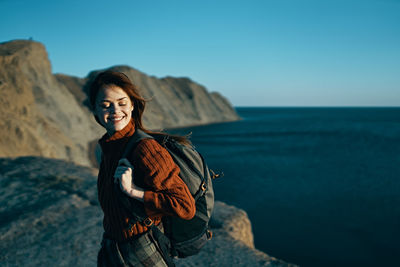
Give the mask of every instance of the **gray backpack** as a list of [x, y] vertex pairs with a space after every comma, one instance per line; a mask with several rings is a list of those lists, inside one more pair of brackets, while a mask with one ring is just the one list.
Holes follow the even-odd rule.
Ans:
[[[212, 236], [208, 223], [212, 214], [214, 203], [214, 193], [212, 185], [212, 179], [218, 177], [211, 171], [213, 175], [210, 175], [210, 171], [202, 156], [191, 146], [184, 145], [167, 136], [158, 134], [150, 135], [138, 129], [129, 140], [122, 157], [123, 158], [133, 151], [137, 144], [144, 139], [154, 139], [158, 142], [169, 152], [173, 159], [180, 169], [180, 178], [184, 181], [195, 200], [196, 210], [195, 216], [190, 220], [186, 220], [176, 217], [168, 216], [164, 216], [162, 221], [163, 223], [164, 233], [161, 233], [158, 228], [154, 226], [150, 218], [146, 218], [143, 208], [138, 207], [138, 203], [135, 203], [121, 192], [118, 195], [124, 207], [128, 209], [132, 217], [131, 226], [138, 221], [151, 228], [155, 239], [162, 239], [158, 243], [162, 250], [169, 254], [169, 256], [181, 258], [197, 254], [200, 250]], [[169, 240], [169, 244], [165, 244], [165, 240]], [[161, 238], [157, 235], [164, 235]]]

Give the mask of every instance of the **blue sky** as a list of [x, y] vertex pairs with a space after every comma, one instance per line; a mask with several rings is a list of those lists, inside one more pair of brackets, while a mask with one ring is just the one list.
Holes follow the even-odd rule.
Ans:
[[0, 0], [0, 43], [11, 40], [33, 38], [46, 46], [54, 72], [84, 77], [92, 70], [123, 64], [128, 65], [150, 75], [161, 76], [188, 77], [214, 91], [222, 93], [236, 106], [400, 106], [400, 0], [321, 0], [207, 1], [173, 0], [133, 1], [79, 1], [75, 0], [45, 1]]

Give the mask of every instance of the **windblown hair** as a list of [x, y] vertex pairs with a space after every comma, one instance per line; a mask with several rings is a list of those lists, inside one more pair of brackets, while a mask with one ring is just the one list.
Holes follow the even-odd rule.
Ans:
[[[182, 136], [172, 135], [160, 132], [155, 132], [145, 129], [142, 122], [142, 118], [143, 114], [146, 104], [146, 100], [139, 94], [139, 90], [137, 86], [131, 82], [131, 80], [125, 74], [121, 72], [117, 72], [108, 70], [98, 74], [91, 84], [89, 88], [89, 100], [91, 109], [94, 113], [95, 108], [96, 100], [97, 95], [102, 88], [106, 86], [113, 85], [120, 87], [129, 97], [132, 103], [134, 108], [132, 112], [132, 117], [134, 121], [136, 128], [141, 130], [149, 134], [168, 137], [172, 138], [181, 143], [187, 145], [191, 144], [186, 135]], [[95, 114], [95, 118], [98, 123], [100, 123], [96, 115]]]

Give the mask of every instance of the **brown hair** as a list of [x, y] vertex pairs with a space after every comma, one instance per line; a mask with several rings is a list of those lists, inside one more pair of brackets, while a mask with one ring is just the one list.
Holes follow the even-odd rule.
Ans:
[[[89, 100], [92, 111], [96, 110], [95, 109], [95, 105], [96, 97], [100, 90], [104, 87], [108, 85], [114, 85], [120, 87], [129, 97], [134, 107], [132, 113], [132, 117], [135, 123], [136, 127], [143, 130], [142, 120], [142, 116], [144, 111], [145, 105], [145, 99], [140, 96], [138, 88], [136, 87], [124, 73], [112, 71], [105, 71], [98, 74], [91, 84], [89, 88]], [[97, 122], [98, 119], [95, 115]]]
[[[99, 91], [105, 86], [110, 85], [114, 85], [120, 87], [129, 97], [132, 103], [134, 108], [132, 112], [132, 117], [134, 121], [136, 128], [141, 130], [147, 133], [155, 135], [161, 135], [166, 137], [170, 137], [183, 144], [188, 145], [191, 143], [186, 136], [169, 135], [165, 133], [159, 132], [153, 132], [148, 130], [144, 128], [142, 121], [142, 116], [145, 108], [146, 100], [139, 94], [139, 90], [137, 86], [133, 84], [129, 78], [125, 74], [121, 72], [117, 72], [108, 70], [103, 72], [99, 73], [90, 85], [89, 90], [89, 100], [90, 106], [93, 112], [95, 109], [95, 105], [96, 97]], [[95, 114], [95, 118], [98, 123], [100, 122]]]

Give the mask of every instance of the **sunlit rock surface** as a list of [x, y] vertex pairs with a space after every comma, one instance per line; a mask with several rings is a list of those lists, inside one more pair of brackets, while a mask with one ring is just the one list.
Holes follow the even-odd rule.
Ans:
[[[62, 160], [50, 159], [38, 157], [21, 157], [16, 159], [0, 158], [0, 266], [96, 266], [96, 259], [102, 235], [102, 212], [97, 200], [96, 187], [96, 169], [77, 165]], [[293, 266], [269, 256], [255, 249], [254, 247], [250, 221], [244, 211], [221, 202], [216, 202], [214, 214], [210, 223], [214, 236], [198, 255], [177, 261], [177, 266]]]

